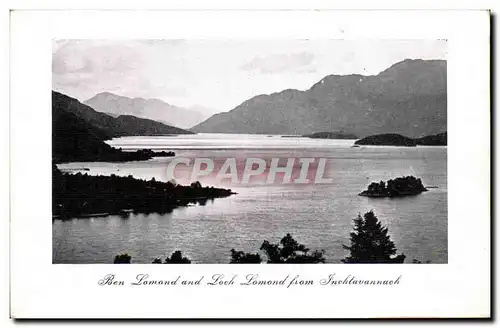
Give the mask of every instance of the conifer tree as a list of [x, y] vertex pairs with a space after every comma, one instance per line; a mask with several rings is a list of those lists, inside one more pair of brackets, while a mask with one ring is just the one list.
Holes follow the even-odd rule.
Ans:
[[350, 235], [351, 246], [343, 245], [344, 249], [350, 250], [350, 255], [341, 261], [344, 263], [403, 263], [405, 258], [404, 254], [393, 257], [397, 252], [395, 245], [388, 234], [388, 228], [384, 227], [372, 211], [368, 211], [363, 217], [359, 214], [354, 221], [354, 230]]

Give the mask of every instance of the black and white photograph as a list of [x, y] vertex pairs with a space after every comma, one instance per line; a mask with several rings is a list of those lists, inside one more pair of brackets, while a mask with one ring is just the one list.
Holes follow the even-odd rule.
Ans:
[[44, 10], [18, 9], [10, 11], [9, 68], [9, 216], [10, 318], [23, 319], [421, 319], [475, 318], [492, 319], [492, 186], [491, 13], [486, 10], [381, 9], [348, 7], [260, 8], [254, 1], [249, 8], [195, 9], [172, 4], [107, 7], [104, 3], [81, 3], [81, 8], [70, 3]]
[[94, 39], [53, 39], [52, 68], [52, 263], [57, 264], [98, 264], [123, 263], [143, 264], [336, 263], [366, 263], [443, 264], [448, 263], [447, 117], [447, 39], [314, 39], [238, 40], [142, 39], [124, 40]]

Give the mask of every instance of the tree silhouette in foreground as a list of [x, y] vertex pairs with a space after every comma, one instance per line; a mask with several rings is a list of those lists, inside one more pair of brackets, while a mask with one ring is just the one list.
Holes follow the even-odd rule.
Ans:
[[272, 244], [267, 241], [264, 241], [260, 249], [266, 253], [268, 259], [267, 263], [324, 263], [325, 259], [323, 256], [324, 250], [309, 253], [309, 249], [302, 244], [300, 244], [289, 234], [288, 234], [280, 240], [279, 244]]
[[171, 255], [171, 256], [166, 258], [164, 263], [161, 259], [162, 258], [155, 258], [152, 263], [153, 264], [191, 264], [191, 260], [186, 257], [183, 257], [181, 251], [174, 251]]
[[114, 264], [130, 264], [131, 262], [131, 256], [126, 253], [121, 254], [117, 255], [116, 255], [114, 260]]
[[[298, 243], [289, 233], [286, 236], [282, 238], [278, 244], [272, 244], [265, 240], [260, 249], [267, 255], [267, 263], [324, 263], [325, 259], [323, 255], [325, 251], [315, 251], [309, 254], [309, 249], [303, 245]], [[253, 253], [246, 253], [232, 249], [231, 252], [231, 264], [254, 263], [261, 263], [262, 259], [259, 254]]]
[[181, 251], [176, 251], [172, 253], [171, 257], [167, 257], [165, 260], [165, 264], [189, 264], [192, 262], [187, 257], [183, 257]]
[[393, 257], [397, 250], [388, 233], [388, 228], [382, 226], [380, 222], [373, 212], [369, 210], [362, 218], [360, 213], [354, 221], [354, 231], [350, 233], [351, 246], [343, 245], [343, 248], [350, 251], [350, 255], [341, 261], [344, 263], [403, 263], [405, 258], [404, 254]]
[[422, 261], [417, 259], [413, 259], [412, 262], [412, 264], [429, 264], [432, 262], [429, 260], [422, 262]]
[[[350, 251], [350, 255], [341, 261], [343, 263], [403, 263], [406, 257], [404, 254], [395, 256], [397, 251], [394, 243], [388, 234], [388, 228], [384, 227], [372, 211], [370, 211], [361, 216], [360, 213], [354, 221], [354, 230], [350, 235], [351, 246], [342, 245], [343, 248]], [[248, 253], [231, 249], [231, 264], [262, 263], [266, 258], [268, 263], [325, 263], [324, 250], [311, 252], [306, 246], [297, 242], [290, 234], [286, 234], [277, 244], [273, 244], [266, 240], [263, 243], [260, 249], [266, 255], [263, 259], [259, 253]], [[181, 251], [175, 251], [162, 262], [161, 258], [155, 258], [152, 263], [155, 264], [190, 264], [191, 260], [183, 256]], [[116, 256], [113, 262], [118, 264], [125, 263], [131, 263], [131, 256], [125, 253]], [[414, 258], [413, 263], [430, 263], [430, 261], [423, 262]]]
[[263, 261], [258, 253], [245, 253], [241, 251], [235, 251], [235, 249], [231, 249], [231, 259], [230, 264], [245, 264], [260, 263]]
[[[171, 256], [166, 258], [164, 263], [161, 259], [162, 258], [155, 258], [152, 262], [152, 264], [191, 264], [191, 260], [186, 257], [183, 257], [181, 251], [176, 251], [171, 254]], [[116, 255], [114, 260], [114, 264], [130, 264], [131, 262], [131, 256], [126, 253]]]

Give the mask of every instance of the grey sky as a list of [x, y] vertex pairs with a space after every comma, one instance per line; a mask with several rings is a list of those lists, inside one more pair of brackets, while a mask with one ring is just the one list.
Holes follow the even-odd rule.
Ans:
[[258, 94], [277, 92], [288, 88], [307, 89], [328, 74], [346, 74], [357, 73], [367, 75], [376, 74], [395, 63], [407, 58], [446, 59], [446, 41], [437, 40], [238, 40], [92, 40], [58, 40], [53, 43], [53, 89], [83, 101], [100, 92], [107, 91], [129, 97], [159, 98], [171, 104], [186, 107], [197, 105], [211, 108], [216, 112], [230, 110], [244, 101]]

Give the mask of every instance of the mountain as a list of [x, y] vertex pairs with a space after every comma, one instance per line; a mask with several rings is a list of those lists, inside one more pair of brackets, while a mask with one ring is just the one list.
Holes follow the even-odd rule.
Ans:
[[[52, 110], [52, 157], [55, 162], [66, 162], [84, 160], [93, 156], [97, 157], [113, 151], [112, 147], [103, 142], [103, 140], [109, 139], [110, 135], [107, 131], [94, 127], [74, 114], [60, 109], [53, 105]], [[89, 155], [81, 155], [86, 152]]]
[[399, 133], [414, 137], [439, 133], [446, 130], [447, 115], [446, 60], [415, 60], [407, 59], [392, 66], [377, 75], [365, 76], [357, 74], [349, 75], [329, 75], [305, 91], [290, 89], [267, 95], [258, 95], [244, 102], [229, 112], [216, 114], [191, 129], [196, 132], [266, 134], [286, 134], [301, 135], [314, 133], [318, 131], [348, 131], [362, 137], [374, 134], [387, 133]]
[[157, 182], [154, 178], [149, 181], [135, 179], [131, 176], [126, 177], [114, 176], [95, 176], [86, 174], [65, 174], [58, 169], [56, 164], [66, 162], [87, 162], [92, 161], [106, 162], [141, 161], [160, 156], [175, 156], [173, 152], [157, 152], [147, 149], [138, 150], [134, 152], [126, 152], [108, 145], [103, 141], [113, 136], [113, 129], [105, 129], [95, 126], [79, 114], [88, 114], [88, 109], [82, 108], [78, 112], [75, 107], [87, 106], [80, 104], [77, 100], [53, 91], [52, 112], [52, 217], [64, 220], [79, 217], [91, 217], [98, 215], [116, 214], [120, 215], [131, 211], [145, 213], [169, 213], [175, 208], [197, 203], [204, 204], [210, 199], [230, 196], [235, 193], [230, 190], [210, 187], [202, 187], [199, 182], [186, 186], [176, 185], [169, 183]]
[[109, 162], [146, 160], [156, 156], [174, 156], [173, 152], [154, 152], [147, 149], [134, 152], [124, 152], [108, 145], [104, 141], [115, 136], [114, 132], [110, 129], [103, 129], [92, 124], [89, 121], [68, 109], [74, 108], [78, 102], [77, 100], [61, 94], [53, 92], [52, 113], [52, 158], [55, 163], [70, 162], [104, 161]]
[[163, 124], [152, 120], [140, 118], [129, 115], [122, 115], [115, 117], [104, 113], [98, 112], [92, 108], [81, 103], [77, 100], [60, 93], [52, 91], [52, 99], [53, 109], [60, 109], [73, 114], [82, 119], [92, 127], [100, 129], [110, 138], [124, 136], [133, 136], [137, 135], [144, 136], [160, 135], [183, 134], [192, 134], [192, 132], [175, 127]]
[[[196, 105], [191, 106], [187, 109], [201, 113], [203, 113], [204, 117], [202, 121], [206, 119], [210, 116], [220, 112], [212, 108], [196, 104]], [[201, 121], [200, 122], [197, 123], [200, 123]]]
[[83, 102], [98, 111], [108, 113], [111, 115], [132, 115], [137, 117], [146, 118], [182, 128], [189, 128], [203, 121], [207, 117], [196, 110], [183, 108], [171, 105], [158, 99], [130, 98], [107, 92], [102, 92]]

